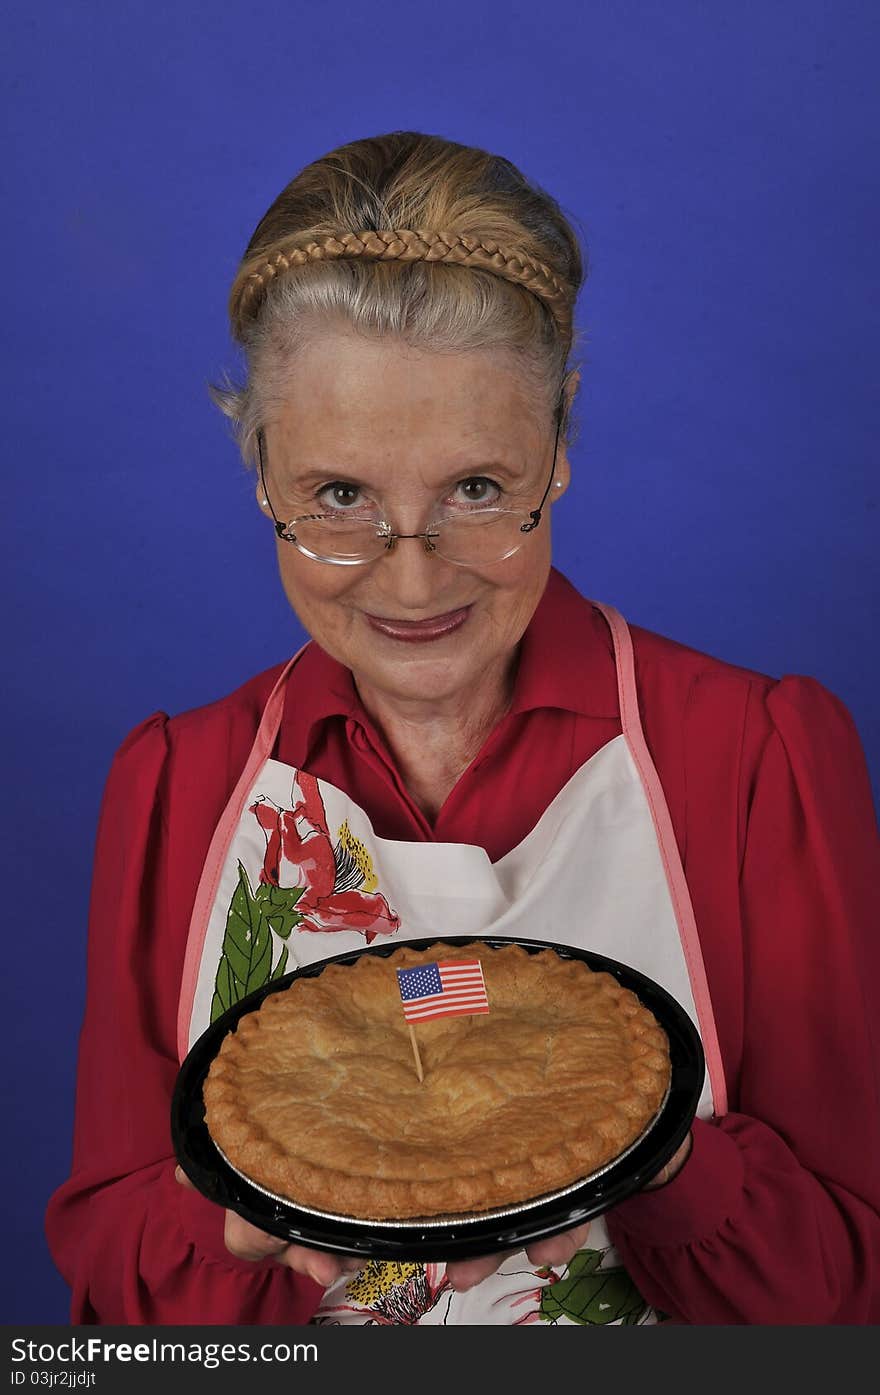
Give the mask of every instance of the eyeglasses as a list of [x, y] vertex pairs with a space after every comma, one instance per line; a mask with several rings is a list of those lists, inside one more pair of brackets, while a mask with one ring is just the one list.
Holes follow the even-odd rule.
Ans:
[[396, 533], [388, 521], [381, 519], [348, 518], [341, 515], [314, 514], [302, 515], [285, 522], [279, 520], [270, 501], [265, 481], [262, 432], [257, 433], [261, 485], [279, 538], [294, 545], [302, 554], [318, 562], [346, 566], [364, 565], [375, 561], [402, 539], [421, 539], [427, 552], [455, 565], [473, 567], [492, 564], [509, 558], [523, 546], [526, 536], [538, 526], [555, 474], [561, 416], [558, 411], [552, 471], [539, 505], [526, 516], [514, 511], [492, 507], [472, 509], [466, 513], [439, 513], [430, 520], [425, 531], [414, 534]]

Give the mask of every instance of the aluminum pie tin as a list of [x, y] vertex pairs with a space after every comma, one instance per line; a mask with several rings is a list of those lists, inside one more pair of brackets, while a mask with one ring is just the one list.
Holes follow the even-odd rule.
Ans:
[[[429, 1217], [397, 1218], [391, 1220], [371, 1219], [367, 1224], [378, 1229], [422, 1229], [426, 1226], [436, 1227], [465, 1225], [487, 1220], [500, 1220], [521, 1215], [536, 1205], [558, 1201], [583, 1187], [598, 1180], [614, 1166], [626, 1159], [653, 1127], [669, 1096], [668, 1088], [659, 1110], [640, 1135], [622, 1152], [587, 1177], [580, 1178], [562, 1188], [520, 1202], [478, 1212], [433, 1215]], [[292, 1202], [290, 1198], [275, 1193], [255, 1182], [233, 1164], [216, 1142], [214, 1147], [227, 1166], [242, 1180], [271, 1201], [284, 1206], [296, 1205], [296, 1209], [321, 1220], [363, 1224], [363, 1220], [340, 1213], [330, 1212]]]
[[[436, 1262], [479, 1256], [496, 1250], [516, 1249], [587, 1222], [636, 1192], [666, 1164], [686, 1137], [696, 1112], [705, 1075], [705, 1060], [698, 1031], [682, 1006], [658, 983], [619, 961], [554, 942], [470, 935], [390, 942], [304, 965], [236, 1003], [195, 1042], [180, 1069], [172, 1098], [171, 1125], [175, 1154], [186, 1175], [204, 1196], [264, 1231], [290, 1242], [336, 1254], [397, 1261]], [[285, 990], [296, 978], [318, 976], [329, 963], [352, 963], [366, 953], [386, 957], [404, 945], [425, 951], [438, 944], [502, 946], [514, 944], [534, 953], [550, 948], [562, 957], [580, 960], [595, 972], [607, 972], [636, 994], [664, 1030], [669, 1040], [671, 1074], [666, 1096], [653, 1120], [629, 1147], [589, 1176], [550, 1193], [484, 1212], [389, 1220], [366, 1220], [301, 1206], [257, 1184], [233, 1166], [213, 1140], [206, 1126], [202, 1088], [222, 1041], [244, 1015], [259, 1008], [268, 994]]]

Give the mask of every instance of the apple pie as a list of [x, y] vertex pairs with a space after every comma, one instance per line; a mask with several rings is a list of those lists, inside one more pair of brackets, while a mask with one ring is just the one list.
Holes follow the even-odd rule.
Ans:
[[[360, 1220], [392, 1220], [483, 1212], [528, 1201], [585, 1179], [628, 1148], [658, 1113], [668, 1089], [670, 1070], [668, 1038], [650, 1011], [611, 975], [549, 949], [533, 952], [514, 944], [497, 947], [478, 942], [415, 949], [404, 945], [387, 955], [371, 953], [293, 980], [288, 988], [270, 994], [224, 1038], [202, 1090], [210, 1135], [232, 1166], [261, 1187], [301, 1207]], [[425, 1080], [419, 1081], [395, 970], [467, 957], [481, 959], [490, 1012], [422, 1021], [414, 1028]]]

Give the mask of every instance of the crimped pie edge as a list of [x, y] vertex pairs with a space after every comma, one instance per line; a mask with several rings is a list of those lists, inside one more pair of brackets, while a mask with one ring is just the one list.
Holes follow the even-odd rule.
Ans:
[[[440, 940], [428, 947], [416, 949], [404, 942], [387, 954], [364, 953], [349, 964], [329, 964], [327, 968], [348, 973], [371, 958], [394, 968], [451, 957], [516, 955], [525, 960], [554, 956], [542, 962], [575, 966], [575, 970], [606, 979], [617, 991], [615, 1001], [637, 1005], [629, 1016], [644, 1029], [629, 1038], [633, 1044], [649, 1031], [652, 1044], [665, 1059], [665, 1071], [655, 1071], [647, 1059], [641, 1062], [651, 1073], [652, 1090], [633, 1091], [645, 1105], [635, 1116], [619, 1112], [587, 1127], [581, 1138], [556, 1138], [547, 1150], [502, 1168], [485, 1168], [470, 1175], [443, 1179], [384, 1179], [313, 1164], [289, 1155], [265, 1135], [256, 1137], [237, 1085], [237, 1060], [247, 1048], [247, 1037], [231, 1031], [225, 1038], [204, 1083], [203, 1094], [209, 1127], [232, 1166], [259, 1185], [297, 1205], [349, 1216], [355, 1221], [403, 1219], [482, 1212], [506, 1205], [520, 1204], [586, 1178], [624, 1152], [641, 1135], [658, 1112], [670, 1082], [668, 1039], [657, 1020], [632, 991], [605, 972], [593, 970], [581, 959], [560, 954], [549, 945], [546, 950], [528, 950], [515, 944], [496, 947], [476, 939], [453, 944]], [[305, 975], [289, 987], [319, 976]], [[632, 1052], [632, 1061], [645, 1052]]]

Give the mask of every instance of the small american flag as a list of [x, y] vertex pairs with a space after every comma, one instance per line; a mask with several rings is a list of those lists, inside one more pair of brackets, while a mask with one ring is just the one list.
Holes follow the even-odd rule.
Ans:
[[396, 970], [403, 1007], [405, 1020], [412, 1023], [445, 1016], [489, 1013], [489, 1008], [481, 962], [475, 960], [433, 963], [413, 968]]

